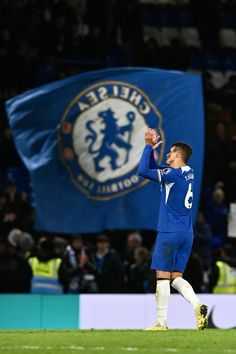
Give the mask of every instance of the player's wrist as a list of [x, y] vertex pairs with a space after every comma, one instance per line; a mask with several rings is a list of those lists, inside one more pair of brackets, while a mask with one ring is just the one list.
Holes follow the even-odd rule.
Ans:
[[152, 144], [150, 143], [146, 143], [145, 147], [146, 146], [148, 148], [152, 149]]

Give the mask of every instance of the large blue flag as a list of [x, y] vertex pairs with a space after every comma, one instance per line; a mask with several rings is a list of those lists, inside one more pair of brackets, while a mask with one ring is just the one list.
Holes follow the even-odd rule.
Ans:
[[135, 174], [144, 145], [144, 133], [148, 127], [156, 128], [164, 141], [158, 154], [158, 163], [164, 163], [166, 153], [174, 141], [187, 141], [193, 148], [193, 154], [190, 165], [194, 168], [196, 179], [194, 192], [195, 196], [194, 213], [196, 214], [200, 190], [203, 156], [203, 108], [201, 80], [200, 76], [172, 71], [138, 68], [124, 68], [90, 72], [65, 79], [32, 90], [7, 101], [6, 106], [17, 149], [31, 176], [36, 205], [36, 229], [50, 232], [73, 233], [99, 232], [105, 229], [156, 229], [159, 200], [159, 183], [146, 181]]

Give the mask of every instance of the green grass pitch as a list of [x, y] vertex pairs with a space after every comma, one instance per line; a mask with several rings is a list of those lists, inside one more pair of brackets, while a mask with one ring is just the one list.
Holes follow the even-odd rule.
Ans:
[[0, 331], [0, 353], [9, 354], [28, 354], [32, 353], [37, 354], [61, 354], [76, 353], [93, 354], [97, 353], [104, 354], [140, 353], [144, 354], [161, 353], [171, 353], [188, 354], [192, 353], [209, 354], [213, 354], [236, 353], [236, 330], [207, 329], [203, 331], [191, 330], [172, 330], [161, 332], [148, 332], [137, 330], [100, 330], [56, 331], [45, 330], [37, 331]]

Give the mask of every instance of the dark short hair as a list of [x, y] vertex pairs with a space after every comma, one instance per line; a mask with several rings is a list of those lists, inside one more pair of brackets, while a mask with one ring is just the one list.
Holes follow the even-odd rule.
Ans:
[[96, 242], [104, 242], [109, 243], [109, 239], [108, 236], [105, 235], [105, 234], [101, 234], [97, 236], [99, 237], [96, 238]]
[[80, 234], [72, 234], [70, 239], [71, 241], [71, 242], [75, 240], [81, 240], [82, 242], [82, 238]]
[[183, 161], [186, 163], [188, 162], [189, 158], [190, 158], [192, 153], [192, 149], [190, 145], [184, 142], [176, 142], [172, 144], [172, 147], [176, 147], [180, 152], [182, 156]]

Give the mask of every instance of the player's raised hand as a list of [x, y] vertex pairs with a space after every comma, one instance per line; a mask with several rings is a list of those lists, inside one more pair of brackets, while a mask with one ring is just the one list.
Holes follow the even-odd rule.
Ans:
[[160, 139], [160, 136], [158, 135], [156, 130], [153, 130], [154, 134], [153, 135], [153, 145], [152, 143], [153, 147], [153, 150], [156, 150], [159, 146], [160, 145], [161, 145], [163, 141], [158, 139]]
[[160, 144], [163, 142], [161, 141], [159, 141], [160, 136], [157, 133], [154, 129], [148, 128], [148, 129], [145, 133], [145, 140], [146, 144], [151, 144], [153, 147], [153, 149], [157, 149]]
[[147, 144], [151, 144], [152, 146], [155, 138], [153, 133], [153, 129], [149, 128], [148, 128], [144, 135], [146, 145]]

